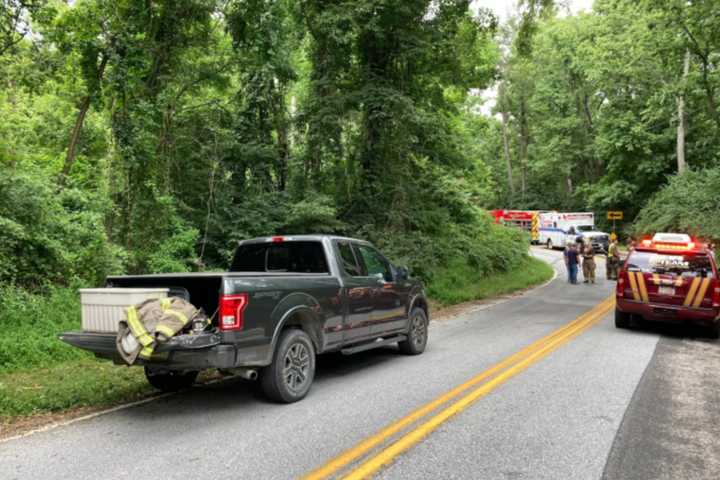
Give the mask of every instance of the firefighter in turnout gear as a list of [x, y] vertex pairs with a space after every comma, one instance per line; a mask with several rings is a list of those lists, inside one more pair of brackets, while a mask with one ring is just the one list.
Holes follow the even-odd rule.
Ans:
[[617, 280], [618, 274], [618, 270], [620, 266], [620, 254], [617, 239], [613, 238], [610, 243], [608, 248], [606, 266], [606, 278], [609, 280]]
[[583, 244], [582, 251], [582, 256], [583, 260], [582, 267], [583, 271], [584, 283], [595, 283], [595, 271], [596, 267], [594, 255], [594, 250], [589, 240]]

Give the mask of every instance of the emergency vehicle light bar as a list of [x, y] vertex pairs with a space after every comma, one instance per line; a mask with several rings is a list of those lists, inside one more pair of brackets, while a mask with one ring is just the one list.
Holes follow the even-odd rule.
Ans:
[[669, 251], [690, 251], [695, 249], [697, 244], [688, 234], [662, 233], [656, 233], [652, 239], [646, 238], [641, 241], [641, 247], [646, 248], [652, 248], [656, 250]]

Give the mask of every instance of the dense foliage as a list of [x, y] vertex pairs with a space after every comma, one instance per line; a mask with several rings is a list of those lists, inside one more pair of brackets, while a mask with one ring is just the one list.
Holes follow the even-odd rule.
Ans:
[[720, 174], [720, 168], [690, 171], [674, 176], [666, 187], [653, 196], [639, 214], [634, 226], [635, 233], [639, 235], [650, 234], [660, 231], [681, 231], [690, 233], [704, 239], [720, 242]]
[[[507, 150], [500, 140], [489, 146], [494, 155], [488, 156], [495, 180], [502, 189], [498, 204], [549, 209], [592, 209], [603, 219], [606, 210], [623, 210], [631, 220], [672, 175], [685, 167], [696, 170], [719, 165], [720, 117], [717, 106], [720, 83], [720, 10], [715, 0], [682, 1], [676, 0], [595, 0], [593, 11], [570, 16], [544, 2], [528, 2], [518, 20], [523, 37], [516, 36], [512, 21], [503, 37], [507, 53], [502, 61], [497, 103], [496, 138], [507, 138]], [[683, 139], [684, 163], [678, 157], [678, 140]], [[697, 231], [700, 224], [674, 223], [673, 227], [687, 226]], [[534, 19], [533, 28], [527, 28], [528, 16]], [[641, 225], [649, 227], [647, 212]], [[531, 8], [542, 13], [529, 14]], [[701, 222], [704, 216], [692, 216]]]
[[38, 289], [42, 284], [98, 283], [107, 273], [223, 268], [237, 239], [280, 233], [336, 232], [370, 238], [427, 279], [452, 260], [484, 272], [503, 271], [523, 260], [525, 237], [492, 224], [482, 210], [493, 196], [493, 179], [475, 148], [468, 148], [475, 134], [465, 107], [470, 90], [488, 87], [494, 78], [499, 50], [494, 39], [495, 19], [484, 10], [472, 11], [467, 0], [430, 1], [206, 0], [79, 0], [67, 3], [56, 0], [2, 3], [2, 17], [18, 20], [2, 32], [0, 56], [0, 220], [6, 239], [0, 246], [0, 282]]
[[[597, 0], [591, 12], [567, 16], [559, 1], [521, 0], [517, 15], [499, 28], [493, 15], [465, 0], [152, 0], [16, 0], [0, 3], [0, 221], [4, 234], [0, 249], [0, 282], [38, 290], [43, 284], [98, 283], [107, 273], [224, 268], [236, 240], [258, 235], [333, 232], [370, 238], [427, 280], [452, 265], [484, 273], [505, 270], [523, 260], [525, 236], [492, 224], [482, 210], [493, 207], [560, 209], [624, 210], [631, 220], [677, 171], [717, 168], [720, 124], [716, 93], [720, 87], [720, 11], [712, 0]], [[497, 101], [492, 115], [482, 114], [481, 90], [494, 86]], [[662, 200], [653, 200], [637, 228], [655, 228], [653, 208]], [[691, 173], [669, 184], [676, 194], [702, 173]], [[668, 225], [711, 233], [712, 225], [676, 222]]]

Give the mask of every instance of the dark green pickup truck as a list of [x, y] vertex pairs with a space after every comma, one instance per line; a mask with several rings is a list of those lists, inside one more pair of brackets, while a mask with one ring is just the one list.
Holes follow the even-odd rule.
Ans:
[[[191, 385], [201, 369], [214, 368], [238, 374], [249, 379], [259, 379], [266, 395], [277, 402], [292, 402], [302, 399], [309, 391], [314, 375], [317, 354], [336, 351], [348, 354], [396, 343], [402, 353], [415, 355], [423, 352], [427, 343], [429, 315], [424, 289], [419, 281], [410, 279], [406, 268], [394, 266], [368, 242], [349, 238], [321, 235], [260, 238], [241, 242], [236, 251], [229, 272], [116, 276], [107, 278], [105, 290], [122, 289], [126, 290], [164, 288], [203, 309], [211, 318], [211, 325], [203, 331], [178, 335], [156, 348], [159, 360], [140, 361], [151, 384], [166, 391]], [[67, 343], [120, 363], [114, 331], [89, 331], [85, 326], [83, 331], [60, 333], [59, 338]]]

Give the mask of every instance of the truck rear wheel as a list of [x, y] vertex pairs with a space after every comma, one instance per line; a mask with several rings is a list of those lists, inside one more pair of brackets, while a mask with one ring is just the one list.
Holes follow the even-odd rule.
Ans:
[[546, 243], [546, 248], [550, 250], [554, 249], [553, 248], [553, 243], [551, 239], [548, 239]]
[[194, 383], [198, 375], [199, 371], [189, 371], [185, 372], [164, 370], [145, 366], [145, 375], [149, 383], [154, 387], [164, 392], [172, 392], [191, 387]]
[[425, 311], [416, 307], [411, 311], [410, 320], [410, 327], [407, 340], [398, 343], [399, 348], [402, 353], [409, 355], [417, 355], [423, 353], [427, 344], [428, 334], [428, 320]]
[[283, 331], [280, 336], [271, 365], [263, 369], [261, 375], [261, 386], [264, 393], [271, 400], [282, 403], [292, 403], [303, 399], [307, 394], [313, 381], [316, 363], [314, 346], [309, 336], [302, 330], [293, 328]]
[[626, 329], [630, 327], [631, 319], [631, 315], [628, 313], [620, 311], [616, 307], [615, 312], [615, 324], [616, 328], [622, 329]]

